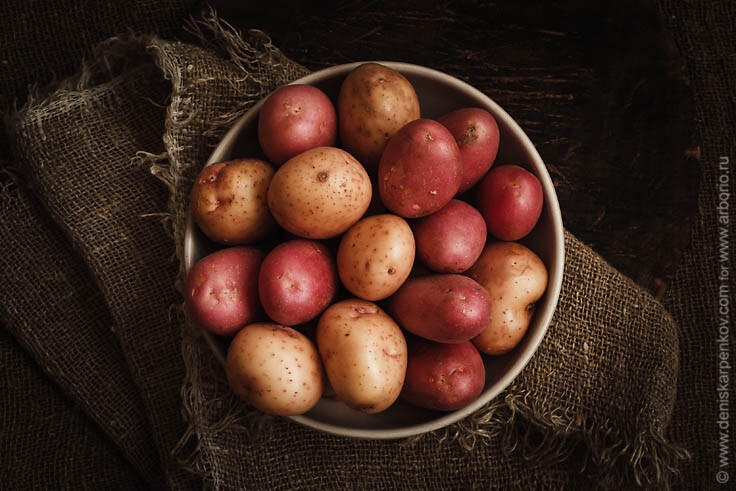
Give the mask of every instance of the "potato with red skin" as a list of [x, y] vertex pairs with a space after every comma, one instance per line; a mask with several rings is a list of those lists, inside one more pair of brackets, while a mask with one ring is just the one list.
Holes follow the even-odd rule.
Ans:
[[544, 198], [540, 181], [535, 175], [520, 166], [512, 165], [503, 165], [494, 168], [489, 171], [480, 183], [477, 189], [477, 207], [485, 219], [488, 232], [499, 240], [508, 241], [516, 241], [526, 236], [534, 227], [538, 221], [542, 211]]
[[274, 321], [282, 325], [292, 326], [306, 322], [318, 316], [332, 301], [337, 293], [338, 283], [336, 264], [331, 252], [324, 244], [312, 240], [302, 239], [294, 239], [280, 244], [268, 253], [262, 263], [258, 278], [258, 290], [261, 303], [266, 314]]
[[305, 413], [315, 406], [323, 394], [323, 368], [315, 345], [301, 333], [289, 327], [267, 322], [248, 324], [236, 334], [229, 346], [226, 359], [226, 374], [229, 385], [237, 396], [264, 412], [276, 415], [291, 416]]
[[480, 354], [471, 342], [452, 344], [436, 343], [417, 339], [410, 342], [407, 371], [401, 398], [411, 404], [428, 409], [442, 411], [452, 411], [463, 408], [478, 398], [485, 386], [485, 368]]
[[383, 411], [394, 403], [401, 393], [407, 366], [407, 344], [401, 329], [390, 316], [374, 303], [356, 299], [346, 299], [333, 304], [320, 317], [317, 328], [317, 346], [330, 383], [338, 399], [357, 411], [371, 414]]
[[366, 300], [375, 301], [385, 299], [399, 289], [411, 272], [415, 257], [415, 240], [409, 224], [399, 216], [391, 214], [383, 214], [363, 218], [347, 231], [341, 238], [337, 253], [337, 265], [339, 278], [346, 289], [356, 296]]
[[193, 219], [201, 231], [212, 240], [225, 245], [234, 245], [249, 244], [270, 236], [278, 229], [266, 203], [267, 190], [275, 171], [271, 165], [260, 159], [247, 158], [216, 163], [204, 167], [193, 185], [190, 196], [190, 209]]
[[399, 72], [383, 65], [375, 63], [363, 63], [350, 72], [342, 83], [339, 93], [337, 106], [339, 130], [342, 145], [362, 163], [371, 175], [375, 174], [381, 155], [389, 139], [405, 124], [420, 117], [420, 107], [418, 98], [411, 83]]
[[461, 273], [470, 267], [477, 259], [482, 251], [486, 241], [486, 226], [484, 218], [477, 209], [463, 201], [453, 199], [437, 212], [416, 220], [412, 226], [416, 242], [417, 256], [432, 270], [442, 273]]
[[273, 176], [268, 190], [267, 199], [269, 208], [276, 221], [286, 230], [300, 237], [315, 239], [325, 239], [340, 235], [361, 218], [370, 205], [372, 194], [372, 186], [370, 178], [361, 164], [350, 153], [335, 147], [317, 147], [297, 155], [282, 165]]
[[390, 297], [387, 309], [390, 314], [402, 328], [425, 339], [443, 343], [459, 343], [471, 340], [487, 327], [490, 316], [490, 296], [482, 286], [469, 277], [457, 274], [431, 274], [424, 276], [408, 279], [396, 293]]
[[456, 194], [460, 186], [462, 178], [462, 160], [458, 146], [449, 130], [436, 121], [429, 119], [419, 119], [409, 123], [400, 129], [389, 141], [381, 157], [378, 170], [378, 186], [381, 199], [386, 207], [393, 212], [405, 218], [417, 218], [431, 214], [445, 206]]
[[532, 251], [524, 245], [514, 242], [491, 242], [485, 248], [478, 260], [466, 273], [484, 287], [490, 295], [491, 311], [488, 324], [472, 341], [481, 352], [491, 355], [505, 354], [513, 349], [520, 343], [528, 329], [533, 316], [536, 303], [546, 291], [548, 280], [548, 272], [542, 260]]
[[437, 120], [450, 130], [455, 138], [461, 153], [463, 162], [463, 176], [461, 185], [458, 193], [462, 193], [468, 190], [486, 174], [493, 164], [498, 152], [500, 137], [498, 125], [492, 114], [481, 108], [470, 107], [456, 110], [441, 117]]
[[188, 274], [185, 287], [185, 305], [190, 316], [203, 328], [212, 333], [225, 336], [231, 336], [245, 325], [255, 320], [262, 312], [258, 292], [258, 272], [264, 256], [263, 252], [255, 248], [247, 246], [236, 246], [219, 250], [208, 255], [196, 262]]
[[259, 112], [258, 125], [258, 138], [261, 148], [269, 160], [277, 167], [296, 155], [312, 148], [323, 146], [334, 146], [337, 138], [337, 117], [335, 107], [325, 93], [315, 86], [302, 84], [293, 84], [280, 87], [268, 96]]

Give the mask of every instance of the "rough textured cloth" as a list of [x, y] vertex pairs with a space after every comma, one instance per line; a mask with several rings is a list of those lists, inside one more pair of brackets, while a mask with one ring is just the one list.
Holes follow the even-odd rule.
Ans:
[[[0, 415], [4, 422], [12, 421], [12, 426], [3, 424], [0, 434], [0, 480], [3, 489], [113, 489], [136, 489], [144, 487], [144, 482], [113, 442], [60, 392], [53, 380], [35, 366], [6, 330], [0, 329], [0, 394]], [[20, 406], [17, 401], [31, 402]]]
[[[171, 260], [170, 239], [156, 217], [143, 215], [157, 212], [166, 206], [165, 187], [151, 176], [147, 177], [130, 159], [138, 149], [160, 150], [165, 114], [163, 106], [168, 91], [164, 80], [156, 76], [152, 65], [128, 66], [129, 59], [103, 58], [98, 65], [89, 65], [80, 78], [69, 79], [49, 98], [31, 103], [18, 113], [15, 126], [18, 163], [40, 193], [40, 199], [50, 215], [71, 241], [90, 270], [110, 312], [114, 331], [149, 418], [150, 428], [169, 484], [176, 487], [184, 484], [190, 479], [169, 454], [184, 429], [179, 413], [179, 388], [185, 372], [179, 354], [181, 341], [179, 330], [169, 323], [170, 306], [179, 299], [170, 285], [177, 268]], [[122, 69], [121, 74], [107, 81], [101, 80], [98, 68]], [[100, 347], [78, 339], [88, 349], [104, 350]], [[66, 290], [49, 292], [52, 299]]]
[[[80, 74], [65, 81], [50, 94], [37, 94], [11, 121], [16, 177], [2, 175], [0, 321], [73, 402], [60, 397], [6, 335], [0, 343], [3, 366], [18, 367], [3, 378], [2, 443], [29, 453], [19, 461], [9, 452], [0, 452], [0, 469], [14, 471], [32, 461], [33, 445], [40, 454], [61, 456], [68, 465], [35, 463], [39, 472], [2, 475], [3, 482], [25, 490], [59, 481], [59, 487], [137, 487], [142, 479], [149, 487], [197, 488], [200, 480], [213, 487], [270, 488], [526, 489], [668, 487], [690, 449], [693, 458], [685, 464], [685, 487], [702, 488], [713, 482], [717, 464], [713, 441], [717, 436], [713, 390], [718, 359], [712, 354], [716, 328], [717, 299], [702, 300], [704, 287], [717, 289], [715, 203], [712, 191], [720, 152], [733, 156], [733, 148], [723, 148], [722, 133], [704, 131], [702, 208], [694, 240], [667, 303], [681, 325], [680, 331], [663, 306], [571, 235], [566, 233], [567, 260], [560, 306], [538, 354], [507, 391], [481, 411], [452, 427], [409, 441], [372, 442], [325, 435], [279, 418], [262, 417], [238, 401], [227, 388], [222, 370], [197, 331], [186, 325], [173, 284], [181, 281], [183, 214], [192, 180], [225, 130], [258, 99], [279, 85], [307, 72], [280, 54], [261, 33], [251, 32], [243, 39], [212, 19], [189, 26], [199, 40], [196, 46], [151, 36], [122, 36], [102, 44]], [[691, 71], [706, 67], [726, 68], [735, 58], [690, 51], [697, 35], [683, 26], [682, 48], [694, 62]], [[40, 401], [36, 411], [19, 415], [12, 398], [28, 401], [28, 393]], [[721, 112], [700, 114], [733, 124], [733, 104], [723, 104]], [[56, 438], [38, 438], [37, 431], [70, 435], [63, 453]], [[735, 87], [730, 85], [702, 95], [701, 105]], [[729, 26], [713, 29], [714, 42], [722, 43]], [[88, 377], [72, 358], [100, 373]], [[714, 421], [704, 432], [694, 431], [704, 421]], [[693, 79], [706, 87], [706, 74]], [[13, 185], [27, 181], [30, 191]], [[677, 392], [679, 362], [683, 367]]]
[[17, 188], [8, 182], [0, 197], [0, 233], [4, 239], [3, 253], [0, 257], [0, 296], [3, 305], [0, 320], [17, 341], [88, 416], [101, 427], [111, 441], [119, 447], [147, 483], [158, 487], [163, 485], [162, 470], [154, 447], [149, 440], [150, 426], [137, 388], [132, 379], [119, 344], [111, 332], [113, 322], [103, 298], [86, 269], [58, 229], [48, 225], [44, 212], [28, 190]]
[[[734, 354], [732, 337], [734, 313], [733, 227], [736, 205], [734, 201], [736, 176], [733, 171], [736, 154], [736, 4], [732, 2], [716, 2], [706, 7], [695, 2], [678, 2], [667, 0], [660, 3], [664, 19], [673, 29], [677, 42], [684, 54], [693, 87], [699, 124], [697, 136], [701, 151], [701, 185], [699, 190], [698, 213], [692, 234], [692, 242], [684, 257], [664, 302], [680, 326], [682, 366], [671, 434], [674, 441], [681, 442], [691, 450], [692, 457], [683, 467], [685, 481], [708, 487], [723, 485], [724, 489], [736, 482], [734, 459], [733, 378]], [[731, 272], [724, 280], [721, 273], [724, 269]]]

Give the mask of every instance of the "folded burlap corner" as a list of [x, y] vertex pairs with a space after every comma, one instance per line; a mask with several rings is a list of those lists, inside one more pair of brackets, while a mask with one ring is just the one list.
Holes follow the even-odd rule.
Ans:
[[[98, 47], [95, 57], [76, 78], [65, 81], [49, 96], [35, 98], [10, 120], [15, 156], [43, 205], [83, 258], [109, 307], [123, 354], [142, 399], [171, 486], [186, 486], [188, 481], [171, 460], [172, 452], [185, 468], [215, 487], [262, 488], [408, 487], [413, 488], [558, 488], [597, 485], [607, 488], [669, 487], [686, 452], [664, 438], [674, 405], [679, 353], [677, 327], [662, 305], [569, 233], [565, 233], [566, 263], [560, 302], [550, 329], [530, 364], [501, 396], [465, 420], [432, 434], [406, 441], [373, 442], [326, 435], [279, 418], [263, 418], [232, 396], [221, 368], [197, 331], [187, 324], [173, 285], [181, 285], [185, 212], [192, 181], [225, 130], [254, 103], [276, 87], [308, 72], [278, 52], [263, 33], [253, 31], [242, 37], [212, 14], [210, 18], [190, 23], [190, 29], [201, 42], [198, 46], [146, 36], [112, 39]], [[104, 410], [87, 412], [104, 428], [108, 427]], [[81, 391], [78, 396], [94, 408], [99, 407], [94, 396]], [[181, 409], [187, 425], [177, 424], [180, 385]], [[156, 220], [163, 217], [168, 235]], [[147, 171], [167, 185], [161, 187]], [[136, 459], [135, 447], [126, 454]]]

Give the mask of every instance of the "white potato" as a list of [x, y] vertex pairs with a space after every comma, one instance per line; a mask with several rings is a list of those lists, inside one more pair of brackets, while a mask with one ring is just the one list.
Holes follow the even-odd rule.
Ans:
[[373, 303], [357, 299], [347, 299], [334, 304], [325, 311], [318, 322], [317, 333], [317, 345], [330, 383], [338, 399], [354, 409], [366, 413], [377, 413], [391, 406], [399, 396], [404, 382], [408, 358], [406, 341], [400, 328], [390, 316]]
[[337, 260], [338, 273], [344, 286], [355, 295], [363, 299], [373, 301], [385, 299], [398, 290], [411, 273], [415, 256], [415, 241], [411, 228], [403, 218], [392, 214], [381, 214], [367, 217], [359, 221], [344, 234], [338, 247]]
[[358, 158], [371, 174], [375, 174], [382, 153], [389, 139], [402, 127], [409, 122], [419, 118], [421, 113], [419, 99], [411, 83], [398, 71], [377, 63], [364, 63], [350, 72], [341, 85], [337, 106], [339, 131], [342, 143], [346, 149]]
[[492, 242], [487, 244], [478, 260], [466, 273], [486, 289], [491, 297], [490, 319], [486, 327], [472, 341], [481, 352], [492, 355], [499, 355], [509, 352], [519, 344], [527, 331], [533, 317], [536, 303], [546, 291], [548, 280], [548, 273], [542, 260], [532, 251], [523, 245], [515, 242]]
[[255, 242], [271, 235], [277, 230], [276, 224], [268, 208], [266, 201], [266, 193], [275, 171], [270, 164], [262, 160], [251, 158], [246, 158], [212, 164], [203, 168], [193, 185], [190, 197], [190, 209], [194, 220], [202, 231], [211, 239], [224, 245], [249, 244]]
[[268, 191], [268, 206], [275, 219], [283, 228], [296, 235], [307, 238], [318, 239], [330, 238], [341, 234], [361, 218], [369, 206], [372, 195], [372, 185], [369, 177], [362, 165], [349, 152], [333, 147], [318, 147], [299, 154], [286, 162], [277, 170], [271, 181]]
[[323, 370], [318, 353], [313, 343], [305, 336], [292, 328], [273, 323], [252, 323], [243, 328], [233, 339], [227, 353], [226, 374], [230, 386], [239, 397], [266, 413], [285, 416], [302, 414], [311, 409], [321, 398], [323, 390]]

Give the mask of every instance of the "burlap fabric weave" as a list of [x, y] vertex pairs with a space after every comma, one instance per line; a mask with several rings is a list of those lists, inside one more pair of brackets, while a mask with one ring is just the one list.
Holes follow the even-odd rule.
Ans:
[[[186, 323], [174, 285], [180, 283], [184, 211], [191, 182], [222, 133], [260, 97], [307, 71], [281, 54], [262, 33], [251, 32], [242, 37], [212, 18], [189, 25], [200, 41], [191, 45], [151, 36], [116, 37], [102, 44], [82, 71], [46, 94], [38, 93], [10, 121], [14, 158], [1, 198], [0, 322], [95, 425], [70, 434], [110, 454], [101, 473], [117, 477], [122, 488], [137, 486], [136, 475], [150, 487], [190, 488], [205, 485], [219, 488], [524, 489], [667, 487], [677, 480], [677, 470], [688, 453], [666, 439], [674, 408], [681, 350], [677, 326], [663, 306], [566, 232], [566, 270], [559, 307], [546, 338], [528, 367], [500, 398], [458, 425], [409, 441], [370, 442], [325, 435], [279, 418], [265, 418], [238, 401], [228, 389], [221, 368], [197, 331]], [[33, 476], [8, 476], [5, 482], [33, 484]], [[679, 422], [675, 435], [685, 448], [690, 440]]]
[[[734, 312], [733, 236], [735, 183], [733, 169], [736, 156], [736, 4], [727, 1], [704, 4], [666, 0], [659, 5], [662, 15], [675, 34], [678, 43], [686, 56], [688, 72], [693, 83], [698, 123], [697, 141], [702, 151], [700, 165], [702, 174], [698, 197], [698, 214], [692, 233], [692, 245], [685, 254], [664, 303], [680, 326], [682, 368], [678, 383], [678, 393], [671, 431], [673, 440], [685, 443], [691, 450], [692, 457], [683, 467], [685, 481], [704, 489], [732, 486], [736, 478], [733, 465], [733, 443], [735, 435], [733, 420], [733, 366], [734, 354], [732, 337]], [[721, 275], [724, 268], [732, 272], [724, 280]], [[724, 393], [732, 402], [723, 404]], [[727, 309], [720, 308], [725, 299]]]

